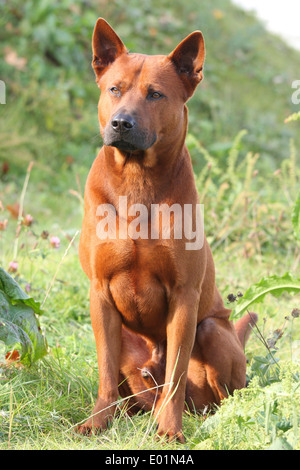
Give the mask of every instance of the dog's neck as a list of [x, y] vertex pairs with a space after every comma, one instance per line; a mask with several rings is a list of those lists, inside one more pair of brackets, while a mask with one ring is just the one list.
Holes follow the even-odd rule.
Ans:
[[181, 174], [185, 173], [184, 168], [189, 168], [191, 165], [189, 154], [185, 144], [186, 133], [188, 114], [185, 106], [184, 119], [184, 124], [180, 130], [181, 136], [173, 143], [167, 143], [165, 147], [161, 144], [152, 147], [145, 151], [129, 153], [130, 152], [123, 152], [113, 147], [103, 146], [105, 163], [110, 181], [108, 182], [112, 187], [116, 198], [120, 196], [127, 196], [128, 200], [128, 204], [145, 204], [148, 208], [151, 204], [160, 203], [165, 200], [167, 193], [170, 197], [170, 188], [174, 189], [174, 181], [176, 181], [176, 185], [180, 184]]
[[127, 196], [128, 204], [142, 204], [149, 208], [151, 204], [159, 204], [167, 200], [174, 190], [174, 181], [176, 181], [177, 190], [180, 185], [182, 175], [190, 164], [190, 158], [186, 147], [184, 146], [173, 162], [160, 160], [158, 156], [153, 155], [153, 164], [149, 165], [151, 158], [148, 153], [144, 158], [138, 155], [120, 155], [119, 151], [111, 147], [104, 148], [105, 162], [110, 170], [106, 173], [109, 179], [108, 183], [113, 189], [109, 194], [114, 194], [116, 199], [120, 196]]

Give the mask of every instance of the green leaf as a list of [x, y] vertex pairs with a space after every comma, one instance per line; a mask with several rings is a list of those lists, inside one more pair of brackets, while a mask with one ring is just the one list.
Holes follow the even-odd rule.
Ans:
[[238, 301], [235, 308], [233, 313], [233, 317], [237, 317], [246, 310], [254, 303], [262, 302], [267, 294], [271, 294], [276, 297], [279, 297], [284, 291], [291, 294], [300, 293], [300, 279], [294, 278], [290, 273], [286, 273], [282, 277], [274, 275], [269, 277], [262, 278], [259, 282], [251, 286]]
[[36, 313], [41, 313], [40, 304], [36, 302], [25, 293], [14, 279], [0, 267], [0, 338], [10, 350], [14, 349], [20, 351], [20, 361], [24, 364], [28, 365], [44, 356], [47, 352], [47, 342], [41, 331], [39, 322]]
[[21, 361], [26, 362], [26, 358], [31, 356], [33, 349], [33, 345], [27, 333], [21, 328], [15, 324], [0, 317], [0, 341], [3, 341], [9, 349], [14, 350], [22, 351]]
[[0, 266], [0, 291], [3, 291], [9, 297], [12, 304], [22, 303], [22, 304], [30, 306], [36, 314], [41, 314], [42, 312], [40, 305], [40, 303], [36, 302], [33, 298], [28, 296], [21, 288], [17, 282], [2, 268]]

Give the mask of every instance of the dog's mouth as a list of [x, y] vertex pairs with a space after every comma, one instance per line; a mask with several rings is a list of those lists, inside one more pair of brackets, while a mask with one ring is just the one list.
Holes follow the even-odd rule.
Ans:
[[126, 152], [130, 152], [139, 151], [140, 149], [134, 145], [130, 143], [123, 140], [120, 140], [113, 142], [109, 145], [116, 148], [122, 151]]
[[105, 142], [105, 138], [104, 140], [104, 144], [108, 146], [110, 146], [116, 148], [122, 152], [129, 153], [133, 153], [144, 152], [148, 149], [153, 146], [157, 139], [156, 135], [154, 135], [151, 141], [142, 140], [141, 142], [134, 143], [121, 139], [113, 141]]
[[140, 129], [136, 126], [126, 132], [124, 130], [123, 132], [114, 130], [111, 125], [107, 125], [104, 130], [103, 135], [103, 141], [104, 145], [116, 148], [122, 152], [128, 153], [136, 153], [143, 152], [153, 146], [157, 139], [157, 135], [155, 133], [149, 134], [145, 129]]

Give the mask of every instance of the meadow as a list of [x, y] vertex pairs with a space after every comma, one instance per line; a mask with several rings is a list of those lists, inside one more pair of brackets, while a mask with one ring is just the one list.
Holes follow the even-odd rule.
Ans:
[[[268, 33], [254, 17], [237, 9], [227, 0], [200, 2], [133, 1], [125, 7], [124, 1], [54, 1], [1, 2], [0, 29], [0, 79], [6, 83], [6, 105], [0, 105], [0, 267], [18, 283], [24, 295], [14, 308], [7, 292], [0, 300], [0, 449], [50, 449], [140, 450], [145, 449], [235, 450], [300, 449], [300, 285], [299, 264], [300, 260], [299, 119], [299, 107], [291, 102], [293, 80], [299, 79], [300, 53], [291, 49], [280, 39]], [[155, 421], [150, 413], [127, 417], [120, 400], [115, 422], [105, 433], [90, 438], [76, 434], [75, 425], [84, 421], [92, 409], [98, 388], [96, 348], [89, 316], [88, 281], [79, 265], [78, 246], [83, 210], [83, 191], [89, 168], [101, 145], [97, 119], [98, 91], [91, 68], [91, 35], [97, 16], [106, 17], [130, 49], [150, 53], [167, 53], [192, 30], [202, 29], [206, 40], [207, 53], [204, 82], [188, 104], [190, 123], [187, 144], [192, 158], [200, 202], [204, 204], [205, 230], [214, 255], [218, 287], [232, 312], [233, 321], [248, 310], [257, 312], [259, 319], [246, 347], [248, 387], [230, 397], [210, 416], [185, 414], [183, 423], [186, 444], [158, 442], [155, 438]], [[7, 308], [16, 313], [18, 307], [38, 322], [32, 328], [41, 343], [25, 341], [20, 330], [2, 320]], [[18, 345], [21, 362], [8, 354]], [[4, 290], [3, 278], [0, 274], [0, 295]], [[17, 330], [20, 339], [13, 344]]]

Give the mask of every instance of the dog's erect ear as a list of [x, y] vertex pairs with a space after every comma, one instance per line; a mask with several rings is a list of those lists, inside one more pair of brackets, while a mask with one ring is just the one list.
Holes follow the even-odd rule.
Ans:
[[187, 99], [192, 95], [196, 87], [203, 77], [203, 67], [205, 55], [205, 48], [203, 34], [199, 31], [195, 31], [185, 38], [175, 49], [172, 53], [168, 56], [174, 64], [185, 86], [187, 93]]
[[99, 18], [96, 23], [93, 34], [92, 47], [93, 45], [93, 58], [92, 65], [96, 75], [98, 81], [101, 76], [107, 67], [120, 55], [127, 52], [126, 48], [121, 40], [108, 23], [103, 19]]

